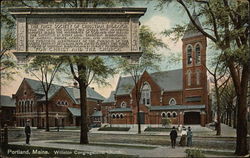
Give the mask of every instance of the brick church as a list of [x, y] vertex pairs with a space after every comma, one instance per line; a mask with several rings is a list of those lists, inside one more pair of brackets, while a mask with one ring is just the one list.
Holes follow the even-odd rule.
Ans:
[[[26, 119], [29, 119], [32, 127], [45, 128], [46, 122], [46, 117], [45, 94], [43, 90], [42, 85], [40, 81], [26, 78], [24, 78], [15, 95], [14, 96], [16, 103], [16, 120], [17, 126], [25, 126]], [[76, 84], [72, 87], [66, 87], [54, 84], [52, 84], [48, 94], [49, 102], [49, 117], [50, 127], [54, 127], [58, 125], [61, 127], [68, 126], [80, 126], [80, 93], [78, 88]], [[98, 93], [92, 88], [88, 87], [87, 90], [87, 98], [89, 121], [90, 124], [100, 124], [102, 116], [100, 104], [105, 98]]]
[[[191, 124], [199, 124], [204, 127], [206, 123], [211, 122], [211, 112], [207, 76], [207, 72], [205, 67], [206, 63], [206, 52], [207, 42], [206, 37], [202, 35], [199, 31], [194, 31], [188, 28], [192, 26], [191, 21], [187, 30], [186, 30], [182, 39], [183, 44], [182, 47], [182, 54], [183, 58], [182, 62], [183, 68], [175, 70], [151, 73], [145, 72], [142, 75], [140, 79], [141, 96], [140, 101], [140, 122], [143, 124], [161, 124], [162, 118], [169, 118], [172, 124], [180, 124], [184, 125]], [[105, 115], [104, 119], [107, 123], [114, 124], [137, 124], [137, 109], [135, 95], [135, 85], [131, 76], [126, 77], [120, 77], [115, 91], [111, 93], [111, 96], [102, 103], [102, 110]], [[197, 24], [201, 27], [198, 17], [194, 14], [193, 18], [194, 18]]]

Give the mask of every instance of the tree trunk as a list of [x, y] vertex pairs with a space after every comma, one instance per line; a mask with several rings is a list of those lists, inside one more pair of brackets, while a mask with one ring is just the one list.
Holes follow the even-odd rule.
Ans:
[[[87, 144], [89, 143], [88, 138], [88, 115], [87, 100], [86, 96], [87, 97], [86, 93], [87, 85], [85, 77], [85, 75], [79, 75], [79, 83], [80, 95], [80, 99], [81, 117], [81, 123], [80, 140], [80, 144]], [[78, 65], [78, 71], [81, 72], [85, 73], [86, 71], [86, 67], [82, 64], [80, 65]]]
[[[233, 128], [237, 128], [237, 111], [235, 106], [233, 114]], [[236, 104], [237, 106], [237, 103]]]
[[138, 92], [139, 94], [138, 89], [139, 89], [136, 85], [136, 97], [137, 111], [137, 118], [138, 130], [138, 134], [141, 134], [141, 129], [140, 114], [140, 101], [139, 96]]
[[49, 126], [49, 112], [48, 105], [49, 107], [48, 103], [49, 104], [48, 98], [48, 94], [46, 92], [45, 96], [46, 94], [46, 102], [45, 100], [46, 108], [46, 131], [50, 131]]
[[216, 95], [217, 109], [217, 126], [216, 131], [217, 129], [216, 135], [221, 135], [221, 114], [220, 101], [219, 90], [217, 81], [216, 76], [214, 76], [215, 86]]
[[236, 148], [235, 153], [240, 156], [247, 155], [248, 153], [247, 131], [247, 94], [248, 76], [248, 66], [247, 64], [243, 66], [242, 72], [241, 81], [240, 85], [236, 86], [237, 102], [238, 102], [237, 111], [238, 112], [237, 117], [237, 129], [236, 134], [237, 132]]
[[227, 109], [226, 114], [226, 125], [229, 125], [229, 113]]
[[232, 127], [232, 112], [230, 108], [229, 113], [229, 126]]

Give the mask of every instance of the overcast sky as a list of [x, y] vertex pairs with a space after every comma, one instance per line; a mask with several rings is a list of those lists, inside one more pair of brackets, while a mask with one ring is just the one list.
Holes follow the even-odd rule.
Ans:
[[[170, 53], [180, 53], [182, 48], [182, 44], [181, 41], [180, 41], [176, 43], [165, 37], [160, 34], [160, 33], [166, 29], [170, 29], [172, 27], [177, 24], [185, 24], [189, 22], [188, 18], [184, 11], [177, 5], [179, 4], [172, 5], [168, 7], [163, 8], [163, 10], [155, 9], [156, 4], [155, 1], [147, 2], [143, 0], [137, 0], [133, 7], [146, 7], [147, 11], [143, 17], [141, 17], [140, 21], [142, 25], [146, 25], [149, 26], [152, 31], [156, 33], [159, 38], [163, 38], [161, 39], [168, 45], [170, 49], [169, 50], [165, 49], [160, 49], [158, 53], [160, 53], [164, 55], [165, 56], [169, 54]], [[24, 77], [28, 78], [32, 78], [23, 73], [18, 74], [20, 75], [15, 76], [15, 81], [8, 82], [4, 85], [2, 87], [2, 95], [10, 95], [15, 94], [20, 84]], [[92, 85], [90, 86], [95, 87], [95, 90], [105, 97], [108, 97], [111, 91], [115, 90], [119, 75], [117, 75], [113, 78], [108, 80], [112, 86], [106, 87], [99, 87], [96, 85]], [[168, 63], [163, 60], [161, 64], [161, 68], [162, 72], [164, 70], [181, 68], [182, 66], [181, 64], [175, 65], [168, 65]]]

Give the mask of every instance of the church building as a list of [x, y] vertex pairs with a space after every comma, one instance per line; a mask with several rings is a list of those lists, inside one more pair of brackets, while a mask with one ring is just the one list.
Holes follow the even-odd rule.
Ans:
[[[151, 73], [144, 72], [137, 83], [141, 89], [140, 105], [139, 112], [140, 124], [161, 124], [163, 118], [169, 118], [172, 124], [182, 125], [193, 124], [199, 124], [203, 126], [211, 121], [211, 105], [209, 99], [208, 83], [206, 65], [206, 54], [207, 42], [206, 38], [201, 32], [189, 29], [192, 25], [191, 21], [182, 39], [183, 44], [182, 47], [182, 54], [183, 58], [182, 62], [183, 68], [175, 70]], [[106, 107], [108, 102], [112, 108], [107, 115], [107, 123], [114, 124], [137, 124], [137, 114], [138, 112], [135, 95], [135, 85], [131, 76], [121, 77], [120, 76], [116, 89], [107, 100], [105, 105]], [[198, 17], [194, 13], [193, 17], [196, 23], [201, 27]]]

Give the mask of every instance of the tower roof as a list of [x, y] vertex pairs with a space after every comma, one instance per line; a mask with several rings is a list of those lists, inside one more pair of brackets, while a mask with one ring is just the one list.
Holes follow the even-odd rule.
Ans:
[[[190, 21], [185, 31], [184, 35], [182, 39], [190, 38], [193, 37], [202, 35], [202, 33], [196, 29], [191, 20]], [[194, 9], [192, 16], [192, 17], [195, 21], [196, 24], [201, 28], [202, 28], [201, 24], [199, 20], [199, 18]]]

